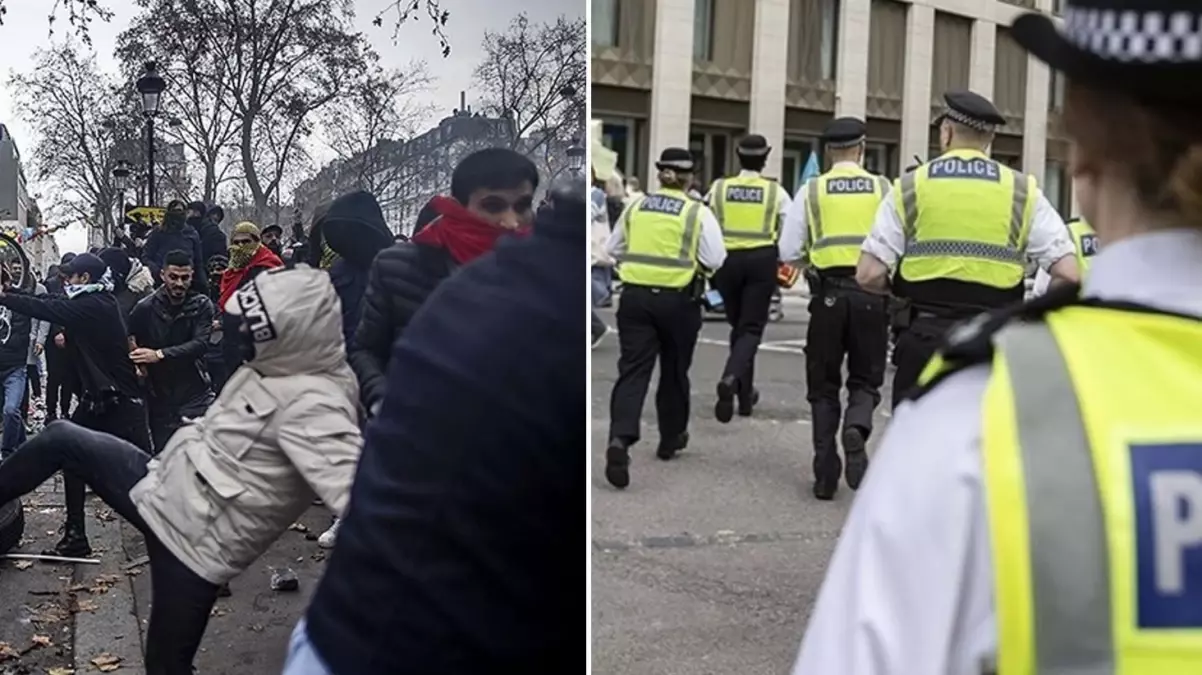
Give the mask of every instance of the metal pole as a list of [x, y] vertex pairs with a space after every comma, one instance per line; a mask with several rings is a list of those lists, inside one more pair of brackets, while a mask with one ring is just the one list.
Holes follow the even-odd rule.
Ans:
[[155, 149], [154, 126], [154, 120], [153, 116], [148, 116], [147, 120], [148, 138], [148, 173], [147, 177], [148, 193], [148, 206], [154, 206], [156, 201], [155, 188]]
[[117, 192], [117, 215], [113, 227], [114, 229], [112, 239], [116, 240], [116, 233], [123, 232], [124, 210], [124, 189], [119, 189]]

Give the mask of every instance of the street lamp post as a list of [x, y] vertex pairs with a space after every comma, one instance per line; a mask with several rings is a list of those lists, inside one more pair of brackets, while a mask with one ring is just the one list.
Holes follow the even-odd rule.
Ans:
[[166, 83], [157, 72], [157, 63], [148, 61], [144, 66], [145, 72], [136, 82], [136, 87], [142, 96], [143, 113], [147, 121], [147, 159], [148, 205], [155, 205], [155, 170], [154, 166], [155, 154], [154, 119], [160, 109], [160, 96], [166, 87]]
[[586, 150], [583, 146], [583, 114], [576, 98], [577, 92], [575, 87], [571, 85], [565, 85], [558, 92], [564, 100], [566, 105], [571, 106], [576, 113], [576, 130], [566, 151], [568, 162], [567, 169], [575, 175], [579, 175], [584, 167], [586, 154]]
[[118, 160], [112, 171], [113, 183], [117, 196], [117, 214], [114, 226], [114, 233], [121, 230], [123, 226], [125, 198], [125, 192], [129, 185], [129, 181], [131, 173], [128, 162], [124, 160]]

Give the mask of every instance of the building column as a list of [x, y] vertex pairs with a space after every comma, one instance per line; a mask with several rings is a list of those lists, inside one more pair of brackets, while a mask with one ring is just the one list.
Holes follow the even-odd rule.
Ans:
[[769, 156], [763, 172], [766, 176], [779, 178], [782, 160], [785, 121], [790, 0], [755, 0], [754, 36], [748, 132], [763, 135], [774, 150]]
[[1026, 105], [1024, 112], [1023, 139], [1023, 171], [1035, 177], [1042, 186], [1046, 167], [1046, 160], [1050, 73], [1047, 66], [1030, 55], [1027, 60], [1027, 69]]
[[871, 0], [844, 0], [840, 4], [835, 113], [836, 117], [849, 116], [865, 119], [868, 82], [871, 17]]
[[969, 86], [971, 90], [991, 100], [994, 98], [994, 88], [996, 60], [995, 56], [997, 27], [993, 22], [978, 19], [973, 22], [971, 34], [971, 48]]
[[900, 140], [900, 164], [905, 167], [915, 155], [928, 159], [931, 121], [931, 84], [935, 11], [930, 5], [912, 4], [909, 8], [906, 21], [907, 38], [903, 90], [903, 113]]
[[650, 178], [656, 176], [655, 163], [663, 150], [668, 147], [688, 148], [689, 132], [691, 124], [691, 99], [693, 72], [693, 31], [695, 8], [695, 0], [657, 0], [656, 7], [649, 133], [650, 140], [647, 161], [647, 191], [658, 188]]

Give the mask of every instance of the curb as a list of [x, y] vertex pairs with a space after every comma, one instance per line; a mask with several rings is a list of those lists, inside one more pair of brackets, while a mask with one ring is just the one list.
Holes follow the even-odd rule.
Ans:
[[122, 536], [122, 520], [114, 514], [112, 520], [100, 520], [94, 516], [98, 509], [108, 509], [98, 498], [92, 498], [86, 504], [88, 536], [94, 548], [103, 551], [100, 555], [101, 565], [76, 565], [73, 579], [75, 583], [90, 584], [99, 578], [116, 579], [104, 594], [96, 598], [96, 610], [88, 612], [77, 612], [75, 616], [75, 671], [79, 673], [94, 672], [98, 670], [91, 660], [105, 653], [120, 658], [120, 673], [132, 675], [145, 675], [141, 632], [137, 616], [132, 581], [125, 568], [128, 563]]

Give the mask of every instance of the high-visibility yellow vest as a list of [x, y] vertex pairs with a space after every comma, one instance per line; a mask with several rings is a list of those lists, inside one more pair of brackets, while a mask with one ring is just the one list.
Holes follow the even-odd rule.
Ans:
[[977, 151], [953, 150], [901, 177], [894, 193], [898, 212], [904, 218], [905, 248], [900, 268], [901, 277], [908, 282], [948, 279], [979, 284], [999, 289], [1011, 289], [1023, 283], [1025, 255], [1037, 190], [1034, 178], [1017, 172]]
[[857, 266], [863, 241], [872, 228], [879, 205], [889, 191], [889, 179], [874, 175], [862, 168], [839, 167], [809, 181], [806, 187], [807, 218], [809, 229], [809, 262], [817, 269]]
[[1100, 245], [1097, 235], [1091, 226], [1082, 219], [1077, 219], [1067, 223], [1076, 249], [1078, 266], [1082, 280], [1086, 277], [1090, 266], [1092, 257], [1100, 251]]
[[993, 372], [984, 397], [982, 447], [999, 635], [998, 674], [1035, 675], [1046, 673], [1106, 673], [1112, 675], [1191, 675], [1202, 672], [1202, 419], [1196, 407], [1202, 396], [1202, 320], [1100, 306], [1071, 306], [1050, 312], [1043, 322], [1008, 325], [994, 337]]
[[779, 216], [779, 197], [781, 186], [776, 182], [755, 174], [755, 176], [736, 176], [720, 179], [713, 185], [711, 199], [714, 213], [722, 229], [725, 246], [728, 250], [739, 250], [772, 246], [777, 240]]
[[663, 189], [632, 201], [624, 224], [626, 251], [619, 257], [622, 281], [629, 284], [671, 288], [684, 288], [693, 280], [698, 268], [697, 258], [700, 239], [700, 215], [704, 205], [678, 190]]

